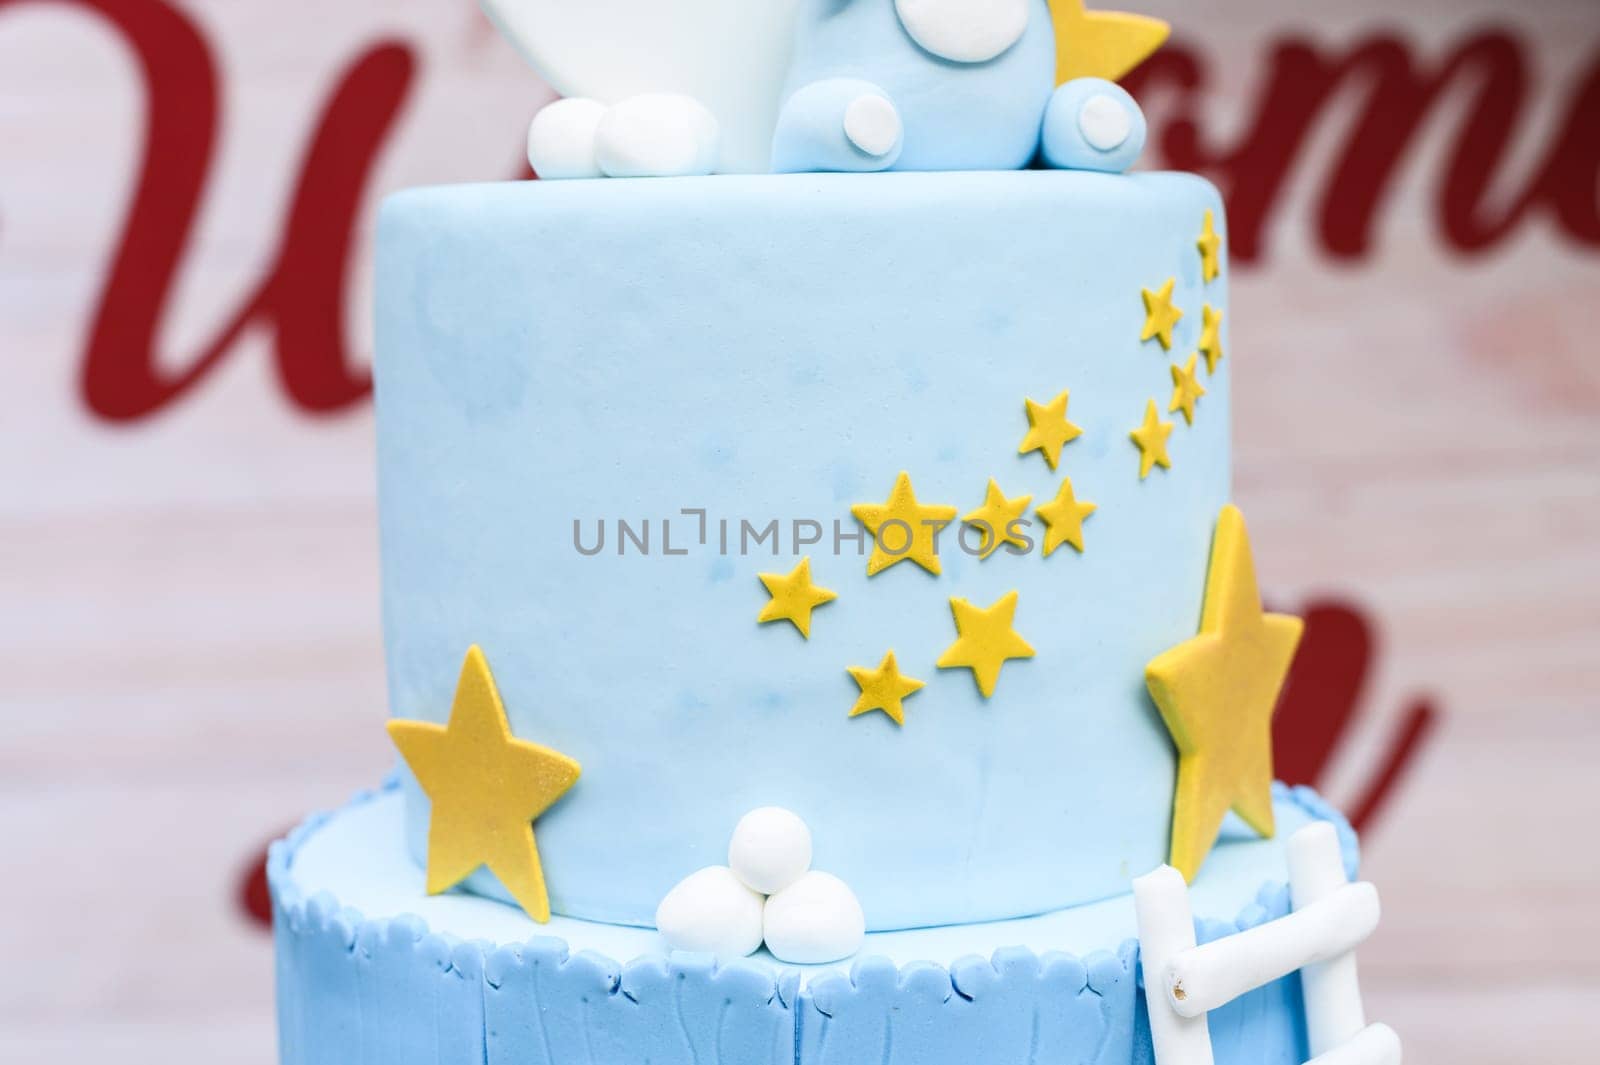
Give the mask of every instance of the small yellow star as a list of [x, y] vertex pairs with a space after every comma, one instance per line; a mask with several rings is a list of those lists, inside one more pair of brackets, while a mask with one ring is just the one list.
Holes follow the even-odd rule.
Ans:
[[1081, 436], [1082, 430], [1066, 418], [1070, 392], [1064, 391], [1049, 404], [1041, 405], [1030, 399], [1025, 400], [1026, 412], [1030, 428], [1017, 453], [1024, 455], [1036, 450], [1041, 452], [1052, 470], [1056, 469], [1064, 446]]
[[900, 674], [894, 652], [890, 650], [876, 671], [860, 667], [851, 667], [847, 670], [862, 692], [848, 716], [852, 718], [877, 710], [883, 712], [899, 726], [904, 726], [904, 699], [925, 687], [924, 682]]
[[785, 620], [791, 622], [804, 638], [809, 639], [812, 613], [815, 607], [837, 600], [837, 593], [812, 583], [809, 556], [787, 576], [772, 574], [758, 574], [759, 579], [769, 592], [771, 599], [758, 617], [759, 624]]
[[962, 521], [979, 529], [983, 534], [983, 547], [979, 558], [986, 559], [1004, 544], [1009, 544], [1023, 550], [1028, 549], [1028, 541], [1012, 530], [1012, 524], [1021, 519], [1032, 501], [1031, 495], [1008, 500], [992, 477], [988, 484], [986, 498], [983, 506], [965, 516]]
[[1174, 389], [1169, 414], [1182, 410], [1187, 424], [1192, 425], [1194, 420], [1195, 406], [1198, 400], [1207, 394], [1206, 390], [1199, 382], [1196, 375], [1198, 359], [1198, 355], [1191, 355], [1186, 366], [1181, 367], [1174, 363], [1170, 368]]
[[1202, 233], [1197, 242], [1202, 261], [1202, 275], [1205, 282], [1210, 283], [1220, 276], [1222, 239], [1215, 229], [1214, 211], [1207, 209], [1204, 213]]
[[581, 770], [577, 762], [553, 750], [514, 738], [484, 653], [474, 645], [466, 655], [447, 727], [418, 721], [392, 720], [387, 727], [392, 739], [432, 804], [428, 844], [426, 890], [431, 895], [445, 892], [485, 865], [533, 920], [546, 924], [550, 917], [549, 901], [532, 824], [577, 782]]
[[1221, 327], [1223, 320], [1223, 312], [1214, 310], [1208, 305], [1204, 305], [1202, 312], [1202, 329], [1198, 349], [1206, 358], [1208, 374], [1214, 374], [1218, 365], [1224, 357], [1221, 335]]
[[1147, 685], [1179, 752], [1170, 863], [1192, 881], [1214, 845], [1225, 815], [1230, 808], [1258, 833], [1270, 837], [1275, 829], [1271, 790], [1273, 771], [1271, 720], [1304, 627], [1299, 618], [1263, 613], [1246, 526], [1238, 508], [1229, 505], [1221, 513], [1213, 545], [1199, 635], [1151, 660], [1146, 670]]
[[984, 698], [992, 697], [1003, 665], [1007, 660], [1032, 658], [1036, 652], [1013, 628], [1019, 595], [1012, 591], [987, 609], [978, 608], [965, 599], [951, 598], [951, 605], [958, 634], [958, 640], [945, 651], [936, 664], [940, 669], [967, 668], [971, 671]]
[[1170, 25], [1158, 19], [1118, 12], [1088, 12], [1082, 0], [1050, 0], [1058, 52], [1057, 85], [1081, 77], [1096, 77], [1111, 81], [1119, 80], [1161, 47], [1170, 34]]
[[1141, 343], [1157, 338], [1164, 350], [1170, 350], [1173, 342], [1173, 330], [1183, 316], [1183, 312], [1172, 303], [1176, 278], [1168, 280], [1157, 293], [1143, 288], [1142, 296], [1147, 315], [1147, 319], [1141, 337]]
[[1154, 466], [1158, 465], [1165, 469], [1171, 469], [1171, 462], [1167, 447], [1168, 440], [1174, 428], [1174, 423], [1160, 421], [1156, 401], [1151, 399], [1148, 404], [1143, 424], [1129, 434], [1141, 452], [1141, 480], [1148, 477]]
[[938, 575], [942, 571], [937, 549], [937, 534], [955, 519], [958, 511], [954, 506], [922, 505], [917, 501], [909, 474], [902, 472], [897, 479], [888, 501], [882, 505], [856, 505], [851, 512], [874, 537], [875, 547], [868, 564], [868, 575], [872, 576], [908, 558], [931, 574]]
[[1096, 504], [1077, 501], [1071, 479], [1066, 479], [1063, 483], [1056, 497], [1052, 502], [1040, 506], [1036, 511], [1047, 527], [1043, 553], [1046, 558], [1063, 544], [1070, 544], [1080, 553], [1084, 552], [1083, 521], [1098, 510]]

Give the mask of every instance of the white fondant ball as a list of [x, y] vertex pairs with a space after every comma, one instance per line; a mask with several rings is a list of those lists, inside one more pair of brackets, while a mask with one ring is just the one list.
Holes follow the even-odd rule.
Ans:
[[847, 107], [844, 118], [844, 126], [847, 137], [857, 148], [871, 156], [880, 158], [889, 155], [900, 143], [903, 131], [901, 118], [891, 101], [881, 95], [867, 94], [857, 98]]
[[764, 915], [764, 936], [767, 948], [777, 959], [793, 964], [821, 964], [846, 958], [860, 951], [865, 937], [865, 919], [860, 903], [849, 887], [837, 877], [821, 872], [809, 872], [793, 884], [767, 900]]
[[1132, 124], [1129, 114], [1120, 102], [1105, 94], [1095, 94], [1084, 102], [1079, 111], [1078, 124], [1086, 142], [1098, 151], [1107, 152], [1114, 150], [1126, 142], [1132, 131]]
[[760, 948], [763, 934], [763, 897], [747, 888], [727, 867], [710, 867], [692, 874], [672, 889], [659, 905], [656, 915], [657, 928], [673, 950], [712, 954], [722, 958], [746, 957]]
[[628, 99], [609, 108], [596, 129], [596, 155], [600, 168], [610, 177], [708, 176], [716, 166], [720, 137], [718, 122], [711, 112], [691, 97], [674, 94], [647, 94]]
[[1029, 17], [1029, 0], [896, 0], [896, 9], [907, 32], [919, 46], [938, 57], [961, 63], [982, 63], [995, 58], [1011, 48], [1026, 33]]
[[812, 839], [808, 827], [799, 816], [785, 809], [770, 807], [755, 810], [743, 817], [736, 827], [729, 848], [729, 864], [735, 874], [747, 887], [764, 895], [774, 894], [792, 885], [809, 870], [812, 857]]
[[557, 100], [541, 110], [533, 120], [528, 136], [528, 161], [537, 175], [547, 180], [598, 178], [603, 176], [595, 154], [596, 130], [607, 109], [598, 101], [580, 98]]

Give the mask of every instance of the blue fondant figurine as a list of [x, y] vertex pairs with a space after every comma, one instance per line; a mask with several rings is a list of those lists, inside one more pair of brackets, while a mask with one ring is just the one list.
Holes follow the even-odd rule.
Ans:
[[1056, 89], [1057, 47], [1047, 0], [802, 0], [793, 56], [772, 149], [775, 172], [921, 170], [1005, 170], [1026, 168], [1041, 152], [1048, 166], [1120, 172], [1132, 164], [1144, 142], [1144, 118], [1130, 96], [1109, 82], [1083, 78]]

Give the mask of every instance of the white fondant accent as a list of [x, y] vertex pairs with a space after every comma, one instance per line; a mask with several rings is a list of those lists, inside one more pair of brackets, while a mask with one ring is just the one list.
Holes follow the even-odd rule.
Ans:
[[[1302, 976], [1306, 1002], [1309, 1042], [1313, 1057], [1326, 1053], [1353, 1039], [1367, 1027], [1354, 950], [1307, 967]], [[1321, 905], [1347, 888], [1337, 833], [1324, 832], [1314, 824], [1292, 836], [1288, 849], [1292, 901], [1296, 910]]]
[[718, 119], [724, 133], [718, 172], [761, 173], [769, 170], [772, 138], [794, 38], [800, 0], [674, 0], [670, 3], [617, 0], [479, 0], [487, 14], [551, 87], [566, 97], [590, 97], [611, 104], [645, 93], [681, 93], [701, 101]]
[[1098, 151], [1107, 152], [1115, 150], [1125, 144], [1132, 132], [1131, 118], [1122, 104], [1108, 95], [1097, 94], [1085, 101], [1078, 115], [1078, 124], [1085, 141]]
[[597, 126], [595, 144], [597, 161], [607, 177], [659, 177], [708, 175], [715, 169], [719, 138], [718, 120], [694, 98], [673, 94], [646, 94], [626, 100], [610, 108]]
[[1382, 1024], [1367, 1026], [1353, 959], [1355, 948], [1375, 930], [1381, 915], [1377, 892], [1369, 883], [1348, 883], [1338, 834], [1331, 824], [1315, 823], [1297, 832], [1289, 844], [1292, 906], [1290, 915], [1196, 948], [1188, 890], [1181, 875], [1167, 866], [1135, 882], [1135, 898], [1155, 1065], [1213, 1065], [1206, 1013], [1300, 969], [1315, 1065], [1401, 1065], [1401, 1046], [1394, 1032]]
[[1314, 1058], [1308, 1065], [1402, 1065], [1402, 1048], [1398, 1036], [1389, 1026], [1379, 1023], [1365, 1028], [1356, 1036], [1344, 1044]]
[[919, 46], [940, 58], [963, 63], [981, 63], [994, 59], [1016, 44], [1026, 31], [1029, 17], [1029, 0], [895, 0], [896, 9], [906, 30]]
[[607, 109], [605, 105], [591, 99], [575, 98], [555, 101], [538, 112], [530, 127], [528, 141], [528, 161], [537, 175], [547, 180], [600, 178], [603, 174], [596, 159], [595, 146], [596, 130]]
[[747, 887], [727, 867], [709, 867], [693, 874], [674, 887], [659, 905], [656, 916], [656, 926], [670, 947], [675, 950], [714, 954], [720, 958], [739, 958], [752, 954], [761, 947], [763, 924], [763, 897]]
[[880, 95], [866, 94], [855, 99], [846, 110], [844, 118], [844, 130], [851, 143], [868, 155], [880, 158], [889, 154], [900, 140], [902, 133], [902, 120], [892, 102]]
[[789, 887], [769, 898], [764, 911], [764, 935], [767, 949], [779, 960], [795, 964], [820, 964], [839, 960], [858, 953], [865, 940], [865, 917], [856, 895], [842, 880], [830, 874], [812, 871], [806, 874]]
[[740, 881], [752, 890], [764, 895], [770, 895], [789, 887], [809, 870], [812, 856], [812, 838], [806, 823], [796, 814], [780, 808], [766, 807], [749, 812], [736, 826], [729, 848], [729, 866]]
[[1173, 1009], [1183, 1017], [1196, 1017], [1221, 1007], [1240, 996], [1310, 965], [1347, 955], [1367, 939], [1378, 926], [1381, 913], [1377, 891], [1370, 883], [1344, 884], [1335, 892], [1285, 917], [1175, 955], [1161, 975]]
[[[1196, 932], [1186, 884], [1181, 873], [1170, 866], [1163, 866], [1134, 882], [1134, 899], [1139, 930], [1141, 963], [1146, 974], [1164, 973], [1174, 958], [1184, 951], [1195, 949]], [[1214, 1065], [1207, 1020], [1204, 1015], [1192, 1018], [1184, 1017], [1167, 1007], [1165, 995], [1147, 993], [1152, 1044], [1157, 1065]]]

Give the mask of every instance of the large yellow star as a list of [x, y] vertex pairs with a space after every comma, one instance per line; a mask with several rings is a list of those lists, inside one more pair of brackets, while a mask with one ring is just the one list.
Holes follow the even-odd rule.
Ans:
[[861, 504], [852, 508], [852, 514], [875, 538], [875, 547], [868, 564], [868, 575], [872, 576], [908, 558], [933, 575], [942, 573], [937, 548], [937, 534], [955, 519], [958, 511], [954, 506], [922, 505], [917, 501], [909, 474], [902, 471], [897, 479], [888, 501], [882, 505]]
[[1198, 346], [1200, 353], [1206, 357], [1208, 374], [1214, 374], [1224, 355], [1221, 337], [1221, 327], [1223, 320], [1223, 313], [1212, 308], [1208, 305], [1204, 305], [1202, 311], [1202, 330]]
[[925, 687], [924, 682], [904, 675], [899, 671], [894, 652], [890, 650], [876, 671], [860, 667], [851, 667], [847, 670], [862, 692], [848, 716], [853, 718], [876, 710], [883, 712], [899, 726], [904, 726], [904, 699]]
[[1098, 509], [1095, 503], [1077, 501], [1071, 479], [1066, 479], [1052, 502], [1040, 506], [1036, 511], [1047, 527], [1043, 553], [1046, 558], [1064, 543], [1070, 544], [1080, 553], [1084, 552], [1083, 521]]
[[1130, 436], [1141, 452], [1140, 480], [1147, 478], [1157, 464], [1165, 469], [1171, 469], [1171, 461], [1168, 451], [1168, 440], [1174, 428], [1174, 423], [1160, 421], [1156, 400], [1150, 399], [1148, 405], [1143, 424], [1131, 432]]
[[445, 892], [485, 865], [531, 918], [541, 923], [549, 922], [550, 906], [532, 823], [575, 784], [581, 772], [579, 763], [555, 751], [514, 738], [484, 654], [476, 645], [468, 651], [457, 687], [448, 726], [408, 720], [390, 720], [388, 733], [432, 803], [428, 845], [426, 889], [430, 895]]
[[1206, 395], [1207, 391], [1199, 382], [1196, 375], [1198, 359], [1198, 355], [1191, 355], [1186, 365], [1181, 367], [1175, 363], [1171, 365], [1170, 370], [1174, 386], [1174, 391], [1168, 413], [1182, 412], [1188, 425], [1192, 425], [1198, 400]]
[[1237, 507], [1227, 506], [1221, 513], [1213, 546], [1199, 635], [1151, 660], [1146, 670], [1147, 685], [1179, 752], [1170, 862], [1192, 882], [1216, 841], [1226, 812], [1231, 808], [1255, 831], [1269, 837], [1275, 830], [1271, 791], [1273, 775], [1271, 720], [1304, 626], [1298, 618], [1263, 613], [1245, 523]]
[[1145, 325], [1141, 334], [1141, 342], [1157, 339], [1165, 351], [1172, 348], [1174, 328], [1183, 316], [1183, 312], [1174, 305], [1172, 298], [1174, 294], [1176, 278], [1167, 281], [1159, 291], [1142, 289], [1141, 293], [1147, 316]]
[[813, 584], [810, 568], [810, 561], [808, 556], [788, 575], [758, 574], [759, 579], [772, 597], [758, 617], [758, 623], [763, 624], [778, 621], [790, 621], [805, 639], [809, 639], [812, 614], [815, 607], [837, 600], [837, 593]]
[[1021, 518], [1033, 501], [1031, 495], [1008, 500], [992, 477], [988, 484], [985, 503], [981, 507], [963, 517], [963, 522], [979, 529], [984, 536], [980, 558], [986, 559], [1003, 545], [1008, 544], [1025, 551], [1029, 542], [1011, 528]]
[[1162, 20], [1118, 12], [1090, 12], [1085, 9], [1083, 0], [1050, 0], [1058, 51], [1057, 84], [1063, 84], [1078, 77], [1097, 77], [1117, 81], [1159, 49], [1170, 35], [1170, 25]]
[[1012, 591], [987, 609], [978, 608], [965, 599], [951, 598], [951, 605], [958, 634], [958, 640], [946, 650], [936, 664], [940, 669], [967, 668], [971, 671], [984, 698], [992, 697], [1003, 665], [1007, 660], [1033, 658], [1036, 652], [1013, 628], [1019, 595]]
[[1204, 212], [1202, 233], [1196, 242], [1202, 261], [1202, 274], [1204, 282], [1209, 283], [1220, 277], [1222, 240], [1215, 229], [1214, 211], [1208, 209]]
[[1030, 429], [1017, 452], [1024, 455], [1036, 450], [1041, 452], [1052, 470], [1057, 468], [1063, 446], [1081, 436], [1082, 430], [1066, 418], [1070, 392], [1064, 391], [1048, 404], [1042, 405], [1030, 399], [1024, 399]]

